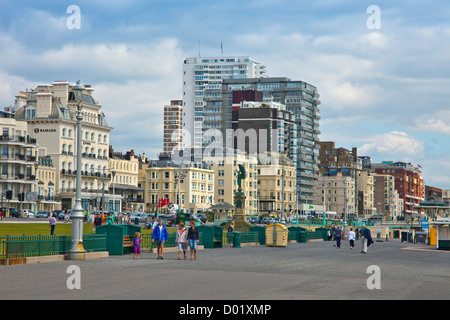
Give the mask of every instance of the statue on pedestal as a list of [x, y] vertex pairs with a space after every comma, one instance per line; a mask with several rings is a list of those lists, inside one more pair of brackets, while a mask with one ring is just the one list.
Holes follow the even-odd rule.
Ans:
[[236, 193], [242, 193], [242, 179], [243, 181], [246, 177], [246, 172], [245, 167], [241, 164], [239, 164], [238, 167], [239, 167], [239, 171], [236, 172], [236, 174], [238, 181], [238, 192]]
[[235, 210], [234, 219], [237, 230], [247, 229], [250, 224], [246, 221], [245, 214], [245, 210], [244, 208], [246, 196], [242, 190], [242, 182], [246, 177], [246, 172], [245, 168], [242, 164], [238, 164], [239, 169], [235, 174], [237, 178], [238, 188], [234, 195], [235, 205]]

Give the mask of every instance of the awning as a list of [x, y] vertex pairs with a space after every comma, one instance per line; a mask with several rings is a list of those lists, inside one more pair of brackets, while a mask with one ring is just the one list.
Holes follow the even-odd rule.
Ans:
[[209, 210], [235, 210], [235, 206], [234, 206], [227, 202], [222, 202], [224, 203], [218, 203], [210, 207]]

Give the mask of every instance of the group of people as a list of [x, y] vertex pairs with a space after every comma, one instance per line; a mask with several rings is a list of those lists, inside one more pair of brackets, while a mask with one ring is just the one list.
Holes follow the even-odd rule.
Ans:
[[[369, 246], [374, 243], [372, 239], [370, 230], [364, 224], [360, 230], [356, 229], [356, 231], [359, 235], [361, 240], [361, 253], [366, 254]], [[333, 226], [331, 230], [328, 231], [328, 238], [330, 241], [334, 234], [334, 239], [336, 242], [335, 247], [340, 248], [341, 246], [341, 239], [343, 238], [344, 234], [343, 230], [342, 230], [340, 225], [335, 227]], [[355, 246], [355, 242], [356, 234], [351, 227], [348, 233], [348, 238], [351, 250], [354, 250]]]
[[[190, 251], [190, 260], [197, 260], [197, 247], [199, 240], [199, 232], [194, 220], [190, 220], [190, 226], [187, 230], [183, 222], [179, 222], [179, 227], [176, 233], [176, 237], [175, 241], [178, 248], [178, 260], [181, 260], [182, 253], [185, 261], [187, 259], [186, 255], [189, 245]], [[155, 243], [157, 248], [157, 259], [164, 259], [164, 244], [168, 239], [168, 231], [161, 218], [159, 218], [153, 228], [152, 239]], [[136, 232], [133, 240], [134, 254], [134, 259], [139, 259], [140, 249], [140, 233]]]

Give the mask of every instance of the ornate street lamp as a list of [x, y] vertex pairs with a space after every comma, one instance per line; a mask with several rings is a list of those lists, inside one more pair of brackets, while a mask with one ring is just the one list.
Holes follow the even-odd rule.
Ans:
[[83, 245], [83, 218], [84, 220], [83, 210], [81, 202], [81, 175], [82, 137], [82, 122], [83, 118], [81, 92], [85, 89], [80, 80], [78, 80], [75, 87], [72, 88], [75, 95], [75, 99], [77, 99], [77, 92], [80, 96], [77, 102], [77, 111], [76, 115], [77, 123], [77, 156], [76, 185], [75, 205], [73, 209], [70, 217], [72, 221], [72, 245], [68, 254], [68, 260], [85, 260], [86, 252]]

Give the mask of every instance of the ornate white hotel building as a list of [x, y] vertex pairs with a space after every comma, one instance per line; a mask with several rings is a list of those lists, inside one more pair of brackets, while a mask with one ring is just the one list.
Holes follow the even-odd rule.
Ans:
[[61, 199], [62, 209], [72, 209], [75, 203], [76, 173], [77, 122], [76, 117], [76, 105], [78, 100], [82, 101], [83, 110], [82, 137], [82, 165], [80, 169], [82, 174], [82, 204], [84, 209], [95, 210], [100, 209], [101, 198], [107, 204], [111, 198], [109, 187], [111, 180], [111, 174], [108, 170], [109, 156], [109, 134], [112, 129], [107, 123], [100, 103], [94, 99], [92, 94], [94, 90], [90, 85], [85, 85], [81, 93], [72, 91], [73, 85], [66, 81], [56, 81], [49, 85], [39, 85], [33, 90], [21, 92], [16, 96], [15, 111], [17, 120], [25, 120], [28, 124], [28, 134], [37, 141], [40, 155], [50, 156], [56, 171], [55, 192]]

